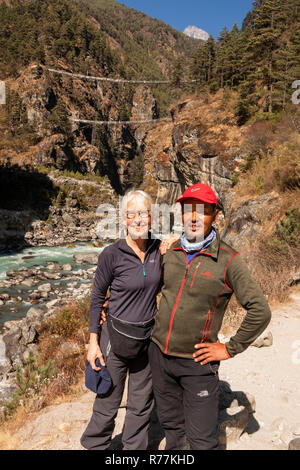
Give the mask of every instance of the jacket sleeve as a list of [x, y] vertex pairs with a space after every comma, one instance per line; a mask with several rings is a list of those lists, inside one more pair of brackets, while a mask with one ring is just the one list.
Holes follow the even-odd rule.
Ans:
[[100, 329], [100, 321], [101, 311], [106, 297], [107, 291], [113, 279], [113, 266], [112, 253], [110, 253], [109, 246], [102, 251], [103, 252], [99, 255], [97, 267], [95, 274], [90, 304], [90, 316], [89, 333], [99, 333]]
[[266, 299], [261, 289], [252, 277], [248, 267], [239, 254], [234, 256], [229, 265], [226, 274], [226, 282], [234, 292], [238, 301], [247, 312], [242, 322], [235, 335], [231, 337], [229, 341], [225, 343], [228, 353], [232, 357], [239, 353], [243, 352], [265, 330], [271, 319], [271, 312]]

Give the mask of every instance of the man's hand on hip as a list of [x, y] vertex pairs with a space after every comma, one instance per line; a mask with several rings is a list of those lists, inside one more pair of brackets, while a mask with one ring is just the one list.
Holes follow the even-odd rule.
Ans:
[[215, 343], [201, 343], [194, 346], [197, 351], [193, 355], [195, 362], [200, 362], [202, 366], [208, 363], [208, 362], [225, 360], [231, 357], [228, 352], [226, 348], [225, 344], [221, 343], [219, 341]]

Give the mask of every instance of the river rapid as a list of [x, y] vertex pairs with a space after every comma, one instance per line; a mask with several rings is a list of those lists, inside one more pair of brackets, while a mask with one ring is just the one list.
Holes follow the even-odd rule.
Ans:
[[[4, 252], [0, 252], [0, 331], [5, 321], [18, 319], [26, 316], [27, 310], [34, 304], [42, 305], [63, 295], [69, 296], [76, 289], [85, 284], [91, 285], [96, 267], [95, 262], [80, 264], [74, 259], [74, 255], [89, 253], [95, 253], [94, 261], [101, 252], [106, 244], [100, 248], [90, 243], [75, 243], [71, 245], [46, 247], [48, 246], [28, 247], [17, 251], [11, 250]], [[24, 276], [24, 281], [16, 282], [19, 274]]]

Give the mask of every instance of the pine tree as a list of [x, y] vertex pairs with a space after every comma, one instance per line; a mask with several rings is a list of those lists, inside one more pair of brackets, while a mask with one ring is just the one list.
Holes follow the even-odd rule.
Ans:
[[212, 87], [216, 84], [214, 83], [215, 75], [216, 56], [217, 52], [216, 43], [212, 36], [209, 36], [208, 40], [203, 44], [199, 48], [194, 58], [191, 68], [193, 77], [199, 80], [201, 87], [203, 83], [208, 85]]
[[175, 61], [173, 67], [171, 71], [171, 77], [172, 85], [176, 87], [179, 87], [184, 74], [184, 69], [183, 62], [181, 57], [177, 57]]
[[227, 54], [228, 56], [227, 47], [229, 35], [229, 32], [226, 26], [221, 30], [221, 31], [218, 38], [218, 41], [216, 59], [216, 70], [217, 80], [219, 80], [220, 88], [224, 88], [225, 84], [225, 80], [226, 68], [228, 67], [227, 60]]
[[266, 87], [267, 91], [266, 102], [266, 109], [271, 114], [273, 110], [273, 99], [275, 76], [274, 68], [275, 56], [275, 52], [278, 48], [278, 39], [284, 29], [284, 17], [279, 0], [255, 0], [253, 3], [254, 7], [252, 24], [253, 28], [253, 33], [249, 44], [250, 58], [256, 62], [256, 79], [260, 80], [262, 88]]

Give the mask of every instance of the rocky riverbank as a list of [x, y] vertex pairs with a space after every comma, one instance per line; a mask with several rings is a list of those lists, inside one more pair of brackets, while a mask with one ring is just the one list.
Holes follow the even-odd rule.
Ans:
[[[83, 298], [89, 294], [98, 259], [99, 253], [88, 252], [73, 255], [76, 268], [72, 270], [71, 264], [62, 265], [48, 261], [46, 266], [40, 266], [32, 268], [21, 268], [16, 271], [12, 270], [6, 271], [7, 278], [0, 282], [0, 287], [2, 291], [0, 295], [2, 309], [6, 306], [11, 305], [10, 309], [14, 309], [16, 303], [26, 301], [29, 306], [25, 317], [17, 320], [6, 321], [2, 326], [2, 333], [0, 337], [0, 406], [5, 413], [4, 405], [16, 389], [15, 381], [17, 368], [25, 363], [31, 352], [36, 355], [37, 351], [36, 341], [38, 336], [38, 329], [43, 322], [52, 316], [56, 315], [69, 302]], [[15, 290], [19, 295], [15, 297], [2, 289]]]
[[[18, 310], [18, 304], [22, 302], [28, 305], [33, 304], [44, 304], [51, 301], [53, 303], [59, 299], [63, 299], [79, 295], [88, 288], [83, 284], [88, 282], [91, 279], [96, 268], [94, 266], [97, 262], [100, 250], [93, 252], [73, 254], [73, 264], [68, 263], [61, 265], [57, 262], [47, 261], [44, 266], [22, 267], [17, 270], [6, 270], [6, 279], [0, 280], [0, 304], [1, 308], [0, 327], [1, 329], [1, 318], [6, 317]], [[81, 265], [85, 268], [81, 270]]]

